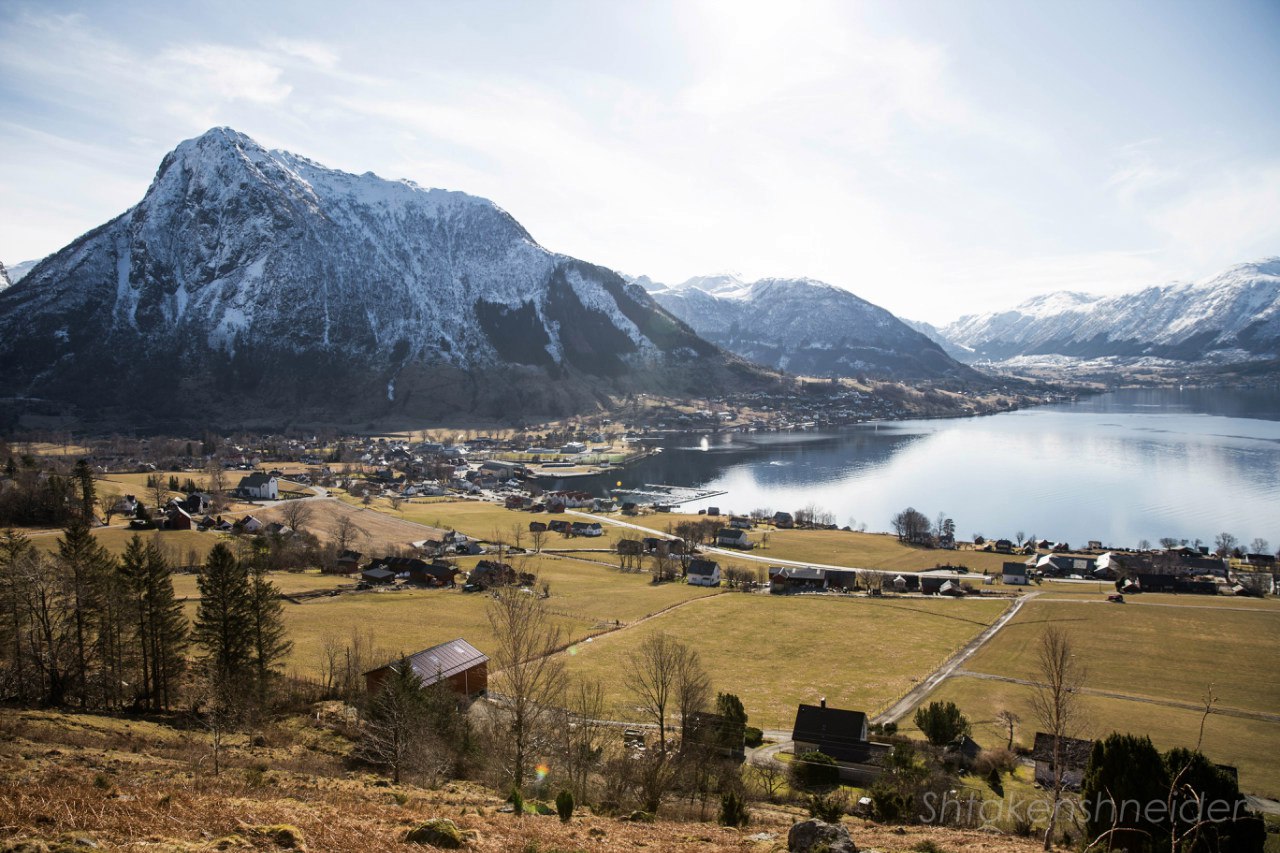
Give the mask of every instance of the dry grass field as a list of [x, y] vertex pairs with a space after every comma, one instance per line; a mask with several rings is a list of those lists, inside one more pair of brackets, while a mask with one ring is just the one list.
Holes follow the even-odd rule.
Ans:
[[[652, 824], [593, 814], [581, 806], [568, 825], [553, 816], [502, 814], [503, 796], [474, 782], [452, 782], [432, 789], [409, 782], [393, 786], [366, 773], [352, 772], [344, 761], [351, 742], [303, 716], [276, 721], [264, 733], [265, 745], [252, 747], [242, 735], [231, 736], [224, 753], [225, 771], [212, 775], [208, 734], [155, 721], [50, 712], [0, 710], [0, 849], [19, 851], [92, 849], [154, 853], [239, 850], [309, 850], [318, 853], [362, 853], [433, 848], [405, 844], [405, 831], [431, 818], [447, 818], [472, 835], [466, 849], [480, 853], [622, 852], [640, 849], [694, 853], [785, 853], [788, 828], [807, 814], [796, 805], [752, 804], [750, 826], [736, 830], [680, 816], [689, 810], [672, 801]], [[1036, 841], [977, 831], [914, 826], [895, 828], [846, 817], [845, 823], [859, 847], [895, 853], [926, 849], [980, 853], [1035, 853]]]
[[[367, 554], [376, 554], [401, 547], [415, 541], [444, 534], [444, 529], [427, 528], [406, 515], [402, 518], [395, 514], [375, 511], [338, 500], [316, 499], [305, 502], [310, 514], [302, 528], [323, 541], [333, 541], [336, 526], [342, 518], [349, 518], [363, 532], [353, 547]], [[287, 504], [266, 508], [260, 508], [251, 513], [263, 522], [284, 521]]]
[[[1237, 766], [1243, 791], [1280, 799], [1280, 766], [1274, 758], [1280, 751], [1280, 725], [1215, 713], [1206, 720], [1202, 750], [1212, 761]], [[1015, 732], [1015, 744], [1030, 746], [1037, 728], [1031, 705], [1033, 688], [1024, 685], [960, 676], [949, 678], [930, 694], [927, 701], [954, 701], [974, 724], [973, 738], [983, 746], [1004, 745], [1008, 731], [996, 721], [996, 714], [1003, 710], [1012, 710], [1022, 719]], [[1081, 737], [1103, 737], [1113, 731], [1149, 735], [1158, 748], [1193, 747], [1197, 743], [1203, 714], [1199, 711], [1091, 695], [1081, 697], [1087, 723], [1080, 732]], [[918, 734], [909, 715], [901, 723], [903, 733]]]
[[882, 600], [810, 596], [784, 597], [730, 593], [675, 610], [630, 629], [600, 638], [578, 650], [569, 660], [570, 673], [603, 681], [611, 709], [623, 719], [636, 718], [624, 685], [617, 674], [626, 669], [628, 652], [647, 634], [661, 630], [697, 648], [715, 689], [737, 693], [751, 716], [752, 725], [768, 729], [791, 728], [797, 702], [815, 703], [824, 695], [831, 705], [874, 713], [896, 699], [1000, 615], [1006, 602], [967, 600]]
[[[1202, 704], [1210, 686], [1218, 701], [1205, 729], [1204, 751], [1214, 760], [1240, 767], [1242, 785], [1253, 793], [1280, 795], [1280, 768], [1272, 758], [1280, 752], [1280, 722], [1230, 715], [1231, 710], [1275, 714], [1280, 708], [1280, 678], [1268, 652], [1280, 643], [1280, 608], [1272, 601], [1244, 601], [1239, 609], [1230, 607], [1237, 599], [1142, 595], [1135, 604], [1117, 605], [1065, 599], [1057, 591], [1028, 603], [1015, 619], [965, 664], [965, 671], [1036, 681], [1036, 644], [1046, 625], [1054, 624], [1066, 630], [1087, 670], [1085, 688], [1118, 696], [1087, 695], [1089, 737], [1117, 730], [1149, 735], [1161, 747], [1195, 745], [1202, 712], [1181, 706]], [[959, 675], [944, 682], [928, 699], [955, 700], [970, 718], [978, 722], [983, 745], [1003, 739], [993, 722], [996, 713], [1007, 706], [1023, 718], [1020, 742], [1028, 745], [1035, 730], [1029, 703], [1033, 688], [1023, 685]]]
[[[222, 533], [190, 531], [134, 531], [118, 525], [110, 527], [94, 529], [93, 535], [110, 553], [120, 555], [134, 535], [140, 536], [144, 542], [154, 542], [174, 565], [187, 565], [203, 562], [216, 543], [230, 541], [231, 537]], [[62, 531], [49, 531], [36, 534], [27, 533], [37, 548], [50, 553], [56, 552]]]

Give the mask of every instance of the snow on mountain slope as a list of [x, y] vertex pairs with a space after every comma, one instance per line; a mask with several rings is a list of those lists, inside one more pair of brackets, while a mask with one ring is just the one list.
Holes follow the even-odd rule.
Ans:
[[9, 266], [7, 270], [10, 281], [15, 284], [22, 280], [40, 261], [38, 260], [28, 260]]
[[[235, 130], [220, 127], [181, 144], [165, 158], [141, 203], [45, 260], [21, 283], [0, 294], [0, 392], [128, 406], [140, 389], [190, 390], [211, 401], [232, 394], [284, 393], [327, 410], [338, 404], [335, 376], [344, 377], [346, 395], [427, 409], [434, 404], [467, 407], [484, 398], [509, 410], [570, 405], [563, 395], [590, 398], [601, 381], [663, 384], [695, 369], [724, 367], [726, 357], [609, 270], [545, 250], [505, 211], [481, 197], [331, 170], [298, 155], [266, 150]], [[550, 392], [527, 385], [572, 375], [590, 380]], [[476, 375], [494, 371], [510, 379], [476, 387]]]
[[1118, 357], [1150, 357], [1194, 362], [1218, 357], [1275, 358], [1280, 351], [1280, 257], [1236, 266], [1220, 274], [1192, 284], [1173, 284], [1104, 298], [1067, 292], [1038, 296], [1009, 311], [965, 316], [943, 328], [940, 333], [953, 344], [973, 350], [976, 358], [998, 360], [1024, 356], [1057, 354], [1081, 358]]
[[7, 288], [12, 284], [12, 282], [8, 271], [2, 262], [0, 262], [0, 290]]
[[935, 342], [901, 322], [889, 312], [835, 286], [810, 279], [765, 279], [748, 284], [731, 275], [697, 277], [674, 287], [652, 286], [649, 292], [664, 307], [710, 341], [758, 363], [800, 374], [827, 376], [867, 375], [911, 379], [948, 377], [976, 380], [977, 375], [945, 354]]

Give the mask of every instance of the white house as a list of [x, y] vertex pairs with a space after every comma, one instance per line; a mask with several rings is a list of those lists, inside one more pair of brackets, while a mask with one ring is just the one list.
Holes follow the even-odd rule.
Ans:
[[242, 478], [237, 490], [246, 497], [265, 500], [278, 500], [278, 482], [276, 478], [261, 472], [255, 472]]
[[1002, 575], [1003, 583], [1008, 584], [1025, 585], [1028, 583], [1027, 572], [1027, 567], [1024, 563], [1014, 562], [1005, 562], [1003, 565]]
[[700, 559], [692, 559], [687, 567], [687, 584], [710, 587], [719, 586], [721, 581], [720, 569], [717, 562]]

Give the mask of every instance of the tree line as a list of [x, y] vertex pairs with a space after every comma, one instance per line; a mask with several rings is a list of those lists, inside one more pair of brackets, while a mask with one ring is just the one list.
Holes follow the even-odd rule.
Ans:
[[214, 546], [197, 577], [201, 597], [193, 624], [188, 620], [174, 591], [171, 565], [156, 544], [134, 535], [118, 558], [98, 543], [84, 519], [76, 519], [62, 532], [53, 551], [45, 554], [24, 534], [9, 530], [0, 535], [0, 698], [21, 703], [92, 710], [170, 710], [185, 700], [206, 701], [224, 710], [266, 706], [289, 646], [282, 623], [279, 591], [263, 572], [242, 561], [223, 543]]

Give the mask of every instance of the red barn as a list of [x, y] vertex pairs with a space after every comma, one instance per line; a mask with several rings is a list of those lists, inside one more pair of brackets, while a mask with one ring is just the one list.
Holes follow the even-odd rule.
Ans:
[[[455, 693], [468, 697], [480, 694], [487, 690], [487, 665], [489, 658], [463, 639], [457, 639], [410, 655], [407, 659], [411, 667], [421, 680], [424, 688], [444, 681]], [[400, 661], [396, 661], [365, 673], [367, 690], [371, 693], [376, 692], [383, 679], [394, 670]]]

